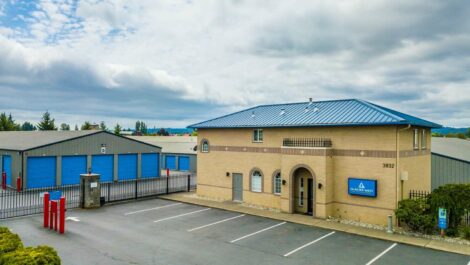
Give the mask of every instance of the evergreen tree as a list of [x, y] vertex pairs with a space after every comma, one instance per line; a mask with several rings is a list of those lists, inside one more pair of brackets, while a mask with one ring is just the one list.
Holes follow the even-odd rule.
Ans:
[[79, 129], [77, 123], [75, 126], [75, 131], [78, 131]]
[[99, 127], [100, 125], [100, 129], [104, 131], [108, 130], [107, 129], [107, 127], [104, 121], [101, 121]]
[[157, 134], [157, 135], [162, 136], [169, 136], [168, 130], [167, 132], [164, 128], [161, 128]]
[[91, 130], [92, 128], [92, 126], [90, 122], [89, 121], [85, 121], [85, 123], [81, 126], [81, 130]]
[[1, 113], [0, 116], [0, 131], [15, 131], [20, 130], [20, 125], [15, 123], [13, 119], [11, 114], [10, 113], [7, 117], [6, 113]]
[[21, 126], [21, 130], [24, 131], [34, 131], [38, 129], [31, 123], [27, 121], [25, 121]]
[[119, 135], [121, 135], [121, 132], [122, 128], [119, 124], [116, 124], [115, 128], [114, 126], [114, 134]]
[[67, 123], [63, 123], [60, 125], [60, 129], [63, 131], [70, 131], [70, 125], [66, 124]]
[[43, 114], [42, 119], [38, 125], [37, 124], [38, 129], [42, 131], [53, 130], [57, 130], [57, 128], [55, 125], [55, 119], [53, 119], [48, 111], [47, 111]]

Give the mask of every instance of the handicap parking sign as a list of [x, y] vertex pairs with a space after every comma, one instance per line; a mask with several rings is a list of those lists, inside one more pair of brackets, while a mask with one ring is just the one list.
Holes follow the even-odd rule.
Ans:
[[60, 199], [62, 196], [62, 194], [60, 190], [56, 190], [58, 191], [52, 191], [48, 192], [50, 193], [50, 200], [55, 201], [60, 200]]
[[447, 213], [445, 208], [439, 208], [438, 217], [438, 225], [440, 229], [446, 229], [447, 227]]

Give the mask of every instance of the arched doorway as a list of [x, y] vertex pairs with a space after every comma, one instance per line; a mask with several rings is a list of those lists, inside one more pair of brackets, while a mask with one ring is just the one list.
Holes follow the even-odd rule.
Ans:
[[299, 213], [308, 215], [315, 216], [315, 178], [311, 169], [305, 166], [299, 166], [294, 169], [292, 175], [292, 180], [293, 186], [291, 190], [292, 192], [292, 208], [294, 213]]

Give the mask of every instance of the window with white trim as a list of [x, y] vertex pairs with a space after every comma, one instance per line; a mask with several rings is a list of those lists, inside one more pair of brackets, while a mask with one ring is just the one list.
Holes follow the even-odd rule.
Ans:
[[421, 149], [424, 149], [422, 150], [426, 149], [426, 143], [427, 145], [426, 136], [426, 131], [424, 128], [421, 132]]
[[414, 129], [413, 132], [413, 149], [417, 150], [418, 148], [419, 150], [419, 136], [418, 129]]
[[251, 181], [251, 191], [256, 192], [262, 192], [262, 175], [260, 171], [256, 170], [252, 172]]
[[263, 142], [263, 129], [254, 129], [253, 132], [253, 142]]
[[201, 145], [201, 152], [207, 153], [208, 151], [209, 153], [209, 144], [208, 140], [204, 140], [206, 139], [202, 140]]
[[279, 172], [274, 176], [273, 183], [273, 193], [277, 195], [280, 195], [281, 193], [281, 184], [282, 186], [281, 173]]

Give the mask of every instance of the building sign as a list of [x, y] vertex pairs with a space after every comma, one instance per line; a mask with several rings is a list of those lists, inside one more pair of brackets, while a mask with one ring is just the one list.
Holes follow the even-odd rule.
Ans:
[[371, 197], [377, 197], [377, 180], [366, 179], [350, 178], [348, 180], [348, 194], [353, 195]]
[[438, 219], [438, 225], [440, 229], [446, 229], [447, 227], [447, 218], [446, 209], [444, 208], [439, 208]]

